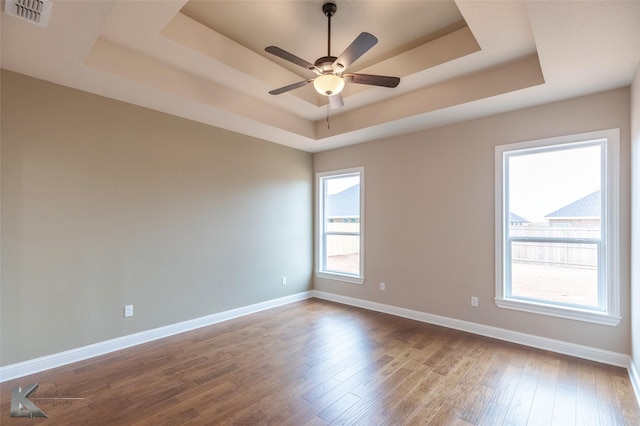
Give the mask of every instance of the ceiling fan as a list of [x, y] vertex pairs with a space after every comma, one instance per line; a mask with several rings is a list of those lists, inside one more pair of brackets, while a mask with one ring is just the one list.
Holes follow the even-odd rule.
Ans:
[[331, 18], [337, 11], [336, 3], [324, 3], [322, 10], [328, 20], [328, 31], [327, 56], [320, 57], [312, 64], [276, 46], [267, 46], [265, 51], [313, 72], [318, 76], [270, 91], [271, 95], [278, 95], [307, 85], [312, 83], [317, 92], [328, 97], [331, 108], [338, 108], [344, 105], [341, 94], [346, 82], [393, 88], [399, 84], [401, 78], [395, 77], [353, 73], [344, 73], [346, 69], [378, 42], [377, 38], [371, 34], [364, 32], [359, 35], [355, 39], [339, 57], [331, 56]]

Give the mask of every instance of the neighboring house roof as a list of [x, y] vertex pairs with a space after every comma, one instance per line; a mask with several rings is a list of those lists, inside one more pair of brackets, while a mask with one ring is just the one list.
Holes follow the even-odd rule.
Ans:
[[530, 221], [521, 216], [518, 215], [512, 212], [509, 212], [509, 222], [512, 223], [530, 223]]
[[598, 190], [551, 213], [545, 216], [545, 218], [553, 219], [564, 218], [600, 218], [601, 214], [601, 191]]
[[357, 184], [338, 193], [334, 194], [328, 196], [328, 211], [327, 213], [329, 217], [338, 217], [359, 216], [359, 206], [360, 202], [359, 198], [360, 194], [360, 186]]

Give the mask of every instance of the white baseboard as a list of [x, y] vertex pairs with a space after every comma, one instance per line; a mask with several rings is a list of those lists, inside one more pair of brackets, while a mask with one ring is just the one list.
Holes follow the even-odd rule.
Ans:
[[629, 374], [633, 389], [634, 389], [635, 395], [640, 405], [640, 376], [633, 361], [630, 361], [629, 369]]
[[631, 361], [628, 355], [542, 337], [446, 317], [369, 301], [316, 290], [312, 290], [312, 295], [317, 298], [353, 306], [446, 327], [501, 340], [568, 355], [629, 369]]
[[254, 313], [271, 308], [313, 297], [312, 292], [308, 291], [292, 295], [230, 310], [182, 322], [145, 331], [101, 342], [66, 351], [18, 363], [0, 367], [0, 383], [6, 381], [84, 360], [158, 339]]
[[627, 368], [637, 398], [640, 402], [640, 375], [628, 355], [603, 350], [527, 334], [426, 313], [422, 312], [316, 290], [312, 290], [285, 297], [255, 304], [133, 334], [42, 357], [18, 363], [0, 367], [0, 383], [6, 381], [62, 366], [180, 333], [225, 321], [275, 307], [313, 297], [437, 325], [546, 350], [617, 366]]

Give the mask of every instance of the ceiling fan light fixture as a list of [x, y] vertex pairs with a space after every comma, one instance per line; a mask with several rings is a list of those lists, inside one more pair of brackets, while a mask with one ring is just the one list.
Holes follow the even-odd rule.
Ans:
[[316, 91], [322, 95], [329, 96], [336, 95], [340, 93], [343, 89], [345, 85], [343, 78], [332, 73], [328, 73], [319, 76], [314, 79], [313, 84]]

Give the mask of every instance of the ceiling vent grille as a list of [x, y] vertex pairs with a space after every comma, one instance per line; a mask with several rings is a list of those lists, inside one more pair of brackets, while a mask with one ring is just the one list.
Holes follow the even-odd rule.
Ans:
[[5, 13], [15, 16], [41, 26], [46, 26], [51, 9], [51, 0], [5, 0]]

